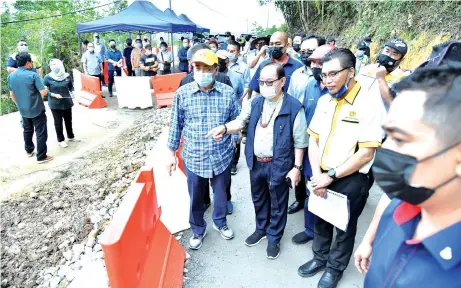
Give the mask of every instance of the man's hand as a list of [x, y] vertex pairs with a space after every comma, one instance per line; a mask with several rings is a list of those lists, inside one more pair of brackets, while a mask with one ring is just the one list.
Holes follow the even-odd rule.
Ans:
[[218, 141], [222, 140], [223, 134], [224, 136], [225, 129], [224, 125], [220, 125], [220, 126], [214, 128], [209, 131], [205, 138], [207, 138], [211, 136], [217, 141]]
[[358, 270], [361, 274], [369, 272], [368, 271], [368, 270], [370, 263], [370, 259], [372, 252], [372, 245], [365, 241], [362, 241], [362, 242], [359, 246], [354, 254], [355, 261], [355, 265]]
[[287, 174], [286, 178], [290, 178], [291, 179], [292, 187], [290, 187], [294, 189], [299, 183], [301, 179], [301, 174], [298, 168], [292, 168], [290, 172]]
[[62, 99], [63, 97], [59, 94], [52, 93], [51, 96], [57, 99]]
[[267, 49], [268, 49], [268, 46], [266, 45], [262, 47], [258, 54], [261, 56], [265, 54]]
[[388, 73], [386, 68], [383, 66], [379, 66], [376, 71], [376, 79], [384, 79], [387, 74]]
[[172, 172], [176, 170], [177, 159], [176, 159], [175, 155], [171, 155], [168, 157], [167, 164], [167, 170], [170, 176], [172, 175]]
[[71, 98], [74, 99], [75, 99], [75, 92], [71, 92]]
[[326, 187], [332, 183], [333, 179], [326, 173], [323, 173], [318, 175], [311, 177], [311, 184], [314, 191], [311, 191], [316, 195], [320, 197], [325, 198], [326, 198]]

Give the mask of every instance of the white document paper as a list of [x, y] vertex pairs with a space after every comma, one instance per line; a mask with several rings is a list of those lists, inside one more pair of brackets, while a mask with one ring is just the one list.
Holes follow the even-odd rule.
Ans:
[[308, 204], [308, 210], [317, 216], [328, 222], [343, 231], [347, 230], [349, 219], [349, 212], [348, 201], [347, 196], [327, 189], [327, 198], [322, 198], [317, 196], [312, 192], [313, 190], [310, 182], [308, 182], [307, 187], [310, 192]]

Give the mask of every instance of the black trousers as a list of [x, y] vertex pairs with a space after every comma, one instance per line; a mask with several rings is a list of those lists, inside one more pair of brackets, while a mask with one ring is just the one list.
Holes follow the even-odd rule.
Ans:
[[132, 65], [127, 65], [127, 69], [128, 75], [126, 76], [135, 76], [134, 69], [133, 71]]
[[118, 75], [116, 76], [121, 76], [121, 69], [119, 69], [117, 70], [109, 70], [109, 80], [108, 87], [109, 93], [112, 97], [112, 90], [114, 82], [114, 71]]
[[234, 152], [234, 156], [233, 158], [232, 165], [237, 165], [240, 157], [241, 145], [241, 143], [237, 143], [236, 146], [236, 148]]
[[[210, 185], [207, 185], [204, 192], [204, 203], [207, 205], [211, 203], [210, 192]], [[227, 186], [226, 191], [227, 197], [227, 201], [231, 201], [231, 187], [232, 177]]]
[[44, 160], [47, 156], [47, 147], [46, 143], [48, 135], [47, 134], [47, 118], [44, 110], [41, 114], [33, 118], [22, 118], [23, 130], [23, 134], [25, 145], [25, 149], [27, 153], [32, 153], [35, 148], [34, 144], [32, 140], [35, 129], [36, 136], [37, 148], [37, 154], [36, 156], [38, 161]]
[[307, 196], [306, 193], [306, 180], [304, 174], [305, 173], [301, 173], [301, 179], [297, 186], [295, 188], [295, 195], [296, 201], [297, 201], [302, 204], [305, 202]]
[[333, 242], [333, 232], [334, 226], [319, 217], [315, 217], [314, 238], [312, 246], [315, 260], [326, 265], [326, 270], [335, 275], [339, 275], [346, 269], [353, 252], [354, 245], [357, 228], [357, 221], [362, 212], [368, 198], [370, 186], [368, 176], [361, 173], [357, 172], [346, 177], [339, 179], [328, 186], [329, 189], [347, 196], [348, 197], [350, 212], [350, 220], [346, 232], [336, 228], [336, 237]]
[[70, 139], [74, 138], [74, 136], [72, 126], [72, 110], [70, 107], [69, 109], [61, 110], [55, 109], [51, 109], [52, 114], [54, 119], [54, 123], [58, 142], [61, 142], [65, 140], [63, 133], [63, 119], [65, 125], [68, 139]]

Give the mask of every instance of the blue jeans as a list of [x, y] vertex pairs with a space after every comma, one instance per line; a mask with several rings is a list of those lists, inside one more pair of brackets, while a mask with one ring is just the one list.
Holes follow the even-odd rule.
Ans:
[[47, 118], [44, 110], [41, 114], [33, 118], [28, 118], [22, 117], [22, 124], [24, 129], [23, 134], [25, 145], [25, 149], [27, 153], [32, 153], [35, 148], [34, 144], [32, 140], [35, 129], [37, 144], [37, 161], [44, 160], [47, 156], [47, 146], [46, 144], [48, 135], [47, 134]]
[[283, 235], [287, 220], [287, 215], [289, 195], [289, 188], [287, 183], [283, 181], [280, 185], [270, 185], [271, 178], [272, 162], [264, 163], [255, 161], [253, 169], [250, 170], [251, 192], [256, 214], [256, 231], [262, 235], [266, 235], [269, 242], [274, 244], [279, 243]]
[[191, 202], [190, 203], [190, 215], [189, 220], [193, 234], [202, 235], [205, 233], [207, 224], [203, 217], [206, 209], [206, 205], [204, 200], [206, 191], [209, 191], [209, 181], [213, 189], [213, 205], [214, 203], [212, 218], [216, 226], [221, 227], [227, 224], [226, 218], [227, 212], [227, 197], [226, 190], [230, 182], [231, 175], [230, 172], [232, 166], [230, 163], [226, 170], [210, 179], [201, 177], [197, 175], [184, 166], [186, 171], [188, 188]]

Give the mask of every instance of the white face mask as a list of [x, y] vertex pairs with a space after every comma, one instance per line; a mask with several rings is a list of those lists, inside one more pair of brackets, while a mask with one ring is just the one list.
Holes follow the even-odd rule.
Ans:
[[91, 54], [92, 53], [94, 52], [94, 47], [89, 47], [88, 50]]
[[183, 47], [187, 48], [188, 46], [189, 48], [189, 44], [187, 43], [183, 43]]
[[160, 51], [164, 51], [162, 52], [166, 51], [166, 47], [162, 46], [160, 49], [162, 50]]
[[265, 98], [269, 100], [270, 100], [276, 97], [278, 93], [276, 91], [275, 86], [269, 87], [265, 85], [264, 86], [260, 86], [260, 94]]

